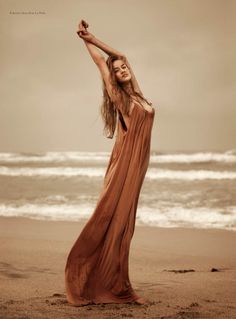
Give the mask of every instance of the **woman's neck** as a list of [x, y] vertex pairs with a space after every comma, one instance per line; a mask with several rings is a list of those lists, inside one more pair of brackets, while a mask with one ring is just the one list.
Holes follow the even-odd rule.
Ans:
[[129, 95], [130, 95], [130, 96], [134, 94], [134, 92], [131, 82], [129, 81], [130, 82], [123, 83], [122, 86], [123, 90]]

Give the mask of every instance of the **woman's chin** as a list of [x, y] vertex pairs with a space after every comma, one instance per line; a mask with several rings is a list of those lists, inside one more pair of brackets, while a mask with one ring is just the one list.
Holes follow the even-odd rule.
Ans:
[[121, 80], [120, 79], [120, 83], [125, 83], [130, 82], [131, 79], [127, 77], [128, 78], [125, 78]]

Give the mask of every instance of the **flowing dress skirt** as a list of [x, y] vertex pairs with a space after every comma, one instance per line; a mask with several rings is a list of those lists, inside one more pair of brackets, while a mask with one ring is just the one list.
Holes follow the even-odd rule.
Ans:
[[111, 303], [126, 303], [134, 301], [139, 298], [133, 289], [130, 282], [128, 265], [130, 245], [135, 227], [136, 214], [139, 196], [142, 184], [148, 167], [150, 156], [151, 133], [155, 114], [155, 108], [150, 112], [135, 103], [130, 116], [129, 128], [124, 129], [120, 120], [118, 122], [118, 128], [116, 138], [104, 178], [104, 184], [94, 211], [92, 215], [80, 234], [73, 246], [68, 256], [65, 269], [65, 280], [66, 294], [68, 302], [75, 306], [80, 306], [88, 304]]

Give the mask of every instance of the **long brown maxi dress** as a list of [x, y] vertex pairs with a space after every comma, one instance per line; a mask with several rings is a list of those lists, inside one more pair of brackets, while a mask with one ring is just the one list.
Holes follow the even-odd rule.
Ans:
[[105, 175], [104, 180], [104, 184], [94, 211], [92, 215], [80, 234], [73, 246], [68, 256], [65, 271], [65, 280], [66, 294], [68, 302], [75, 306], [80, 306], [88, 304], [111, 303], [126, 303], [134, 301], [140, 297], [134, 291], [130, 283], [128, 266], [129, 252], [131, 240], [134, 232], [138, 200], [142, 184], [149, 164], [150, 154], [151, 134], [155, 113], [155, 109], [148, 111], [137, 103], [134, 103], [130, 116], [129, 125], [126, 126], [120, 111], [116, 138]]

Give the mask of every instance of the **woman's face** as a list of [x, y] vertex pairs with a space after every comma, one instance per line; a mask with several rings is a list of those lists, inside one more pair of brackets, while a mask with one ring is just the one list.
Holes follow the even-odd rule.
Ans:
[[124, 62], [125, 61], [119, 60], [115, 60], [113, 63], [113, 68], [117, 81], [123, 83], [131, 80], [131, 75], [130, 71]]

